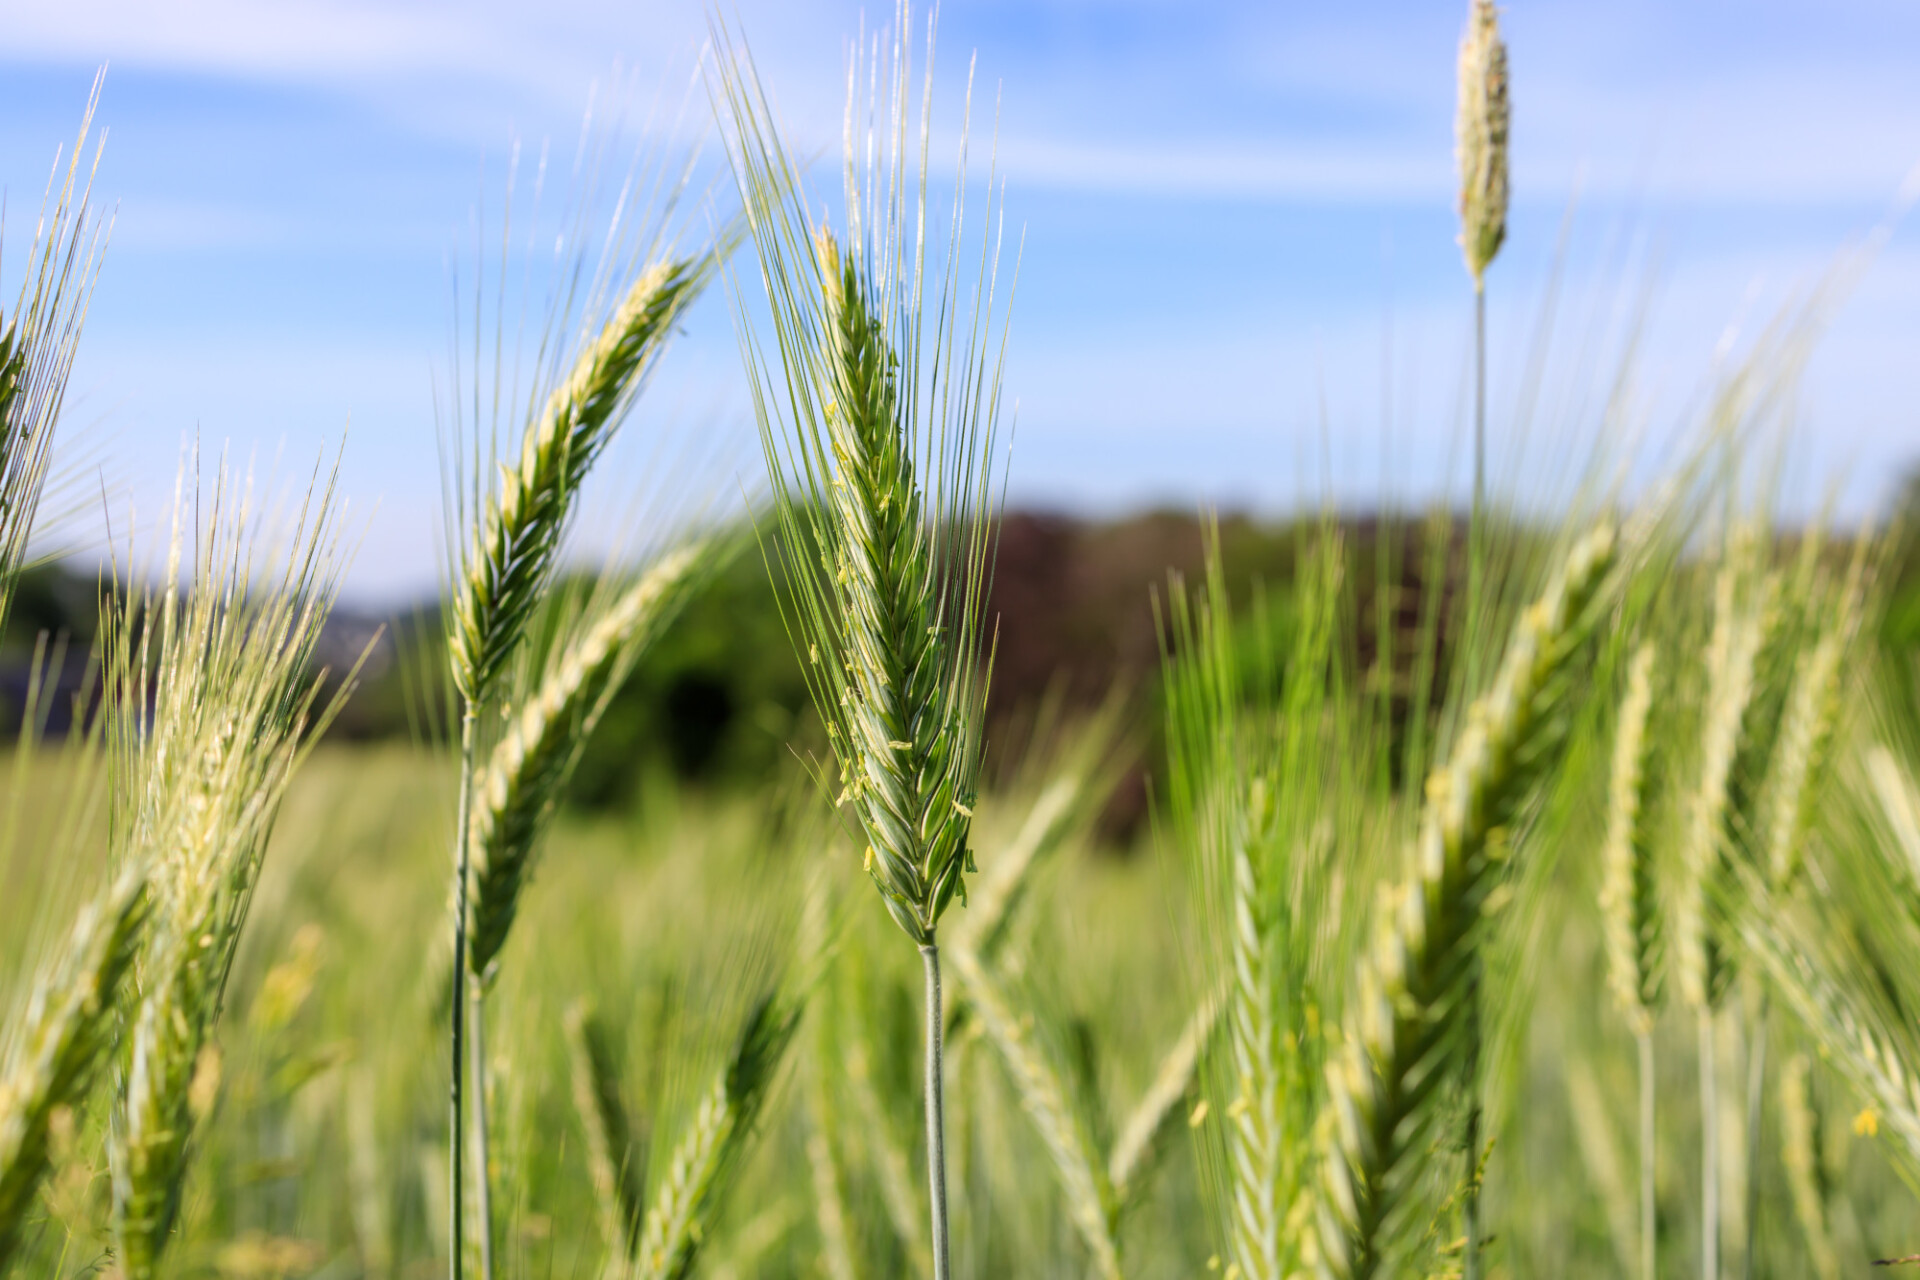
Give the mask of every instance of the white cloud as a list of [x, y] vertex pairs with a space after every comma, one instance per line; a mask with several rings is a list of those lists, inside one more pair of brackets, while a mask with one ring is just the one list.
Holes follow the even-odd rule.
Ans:
[[9, 53], [15, 60], [117, 60], [141, 67], [250, 76], [323, 77], [460, 65], [492, 52], [478, 36], [478, 24], [461, 23], [454, 7], [351, 4], [317, 0], [280, 0], [268, 5], [249, 0], [171, 0], [163, 5], [133, 0], [67, 0], [63, 4], [30, 6], [8, 16]]
[[1117, 192], [1196, 199], [1279, 200], [1398, 200], [1445, 197], [1450, 161], [1401, 149], [1361, 152], [1337, 146], [1278, 146], [1194, 138], [1185, 142], [1115, 143], [1015, 136], [999, 143], [998, 166], [1017, 185], [1030, 188]]
[[[1247, 200], [1442, 198], [1447, 184], [1454, 10], [1402, 6], [1309, 10], [1227, 6], [1181, 12], [1157, 3], [1098, 4], [1060, 0], [1034, 9], [956, 9], [945, 17], [944, 75], [964, 75], [966, 43], [980, 43], [982, 90], [1003, 84], [1010, 107], [1002, 152], [1008, 170], [1034, 185]], [[1511, 13], [1521, 188], [1561, 196], [1583, 170], [1590, 189], [1669, 199], [1831, 203], [1884, 199], [1920, 154], [1920, 87], [1910, 75], [1915, 34], [1856, 2], [1797, 47], [1790, 10], [1765, 4], [1745, 11], [1748, 40], [1731, 40], [1657, 4], [1547, 5]], [[478, 144], [498, 142], [504, 115], [537, 134], [569, 126], [618, 61], [633, 71], [643, 109], [657, 84], [676, 100], [708, 29], [701, 4], [557, 0], [537, 6], [494, 0], [379, 5], [358, 0], [67, 0], [10, 14], [5, 58], [17, 62], [101, 62], [178, 73], [328, 86], [379, 103], [400, 126]], [[820, 141], [837, 139], [843, 50], [861, 18], [858, 0], [747, 4], [743, 23], [793, 126]], [[1890, 46], [1866, 39], [1877, 28], [1891, 32]]]

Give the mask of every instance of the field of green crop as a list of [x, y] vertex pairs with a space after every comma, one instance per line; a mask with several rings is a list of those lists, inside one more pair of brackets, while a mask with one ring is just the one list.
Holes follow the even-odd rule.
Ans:
[[[1690, 439], [1652, 482], [1623, 487], [1626, 457], [1596, 456], [1522, 507], [1483, 485], [1485, 294], [1508, 210], [1506, 52], [1492, 4], [1473, 0], [1458, 73], [1462, 298], [1477, 314], [1474, 493], [1467, 510], [1301, 518], [1272, 540], [1202, 517], [1201, 550], [1143, 588], [1160, 661], [1102, 698], [1071, 670], [1043, 696], [994, 570], [1005, 538], [1003, 369], [1009, 285], [996, 187], [949, 209], [932, 196], [913, 41], [877, 42], [851, 77], [873, 143], [855, 142], [838, 215], [820, 214], [739, 35], [720, 25], [708, 81], [738, 215], [719, 225], [676, 204], [673, 158], [654, 161], [656, 202], [575, 272], [527, 365], [476, 367], [447, 435], [446, 594], [384, 641], [385, 673], [326, 658], [344, 567], [341, 497], [324, 462], [297, 503], [259, 503], [242, 479], [188, 458], [171, 535], [124, 549], [83, 638], [41, 632], [0, 774], [0, 1275], [278, 1278], [1091, 1277], [1836, 1277], [1920, 1257], [1920, 714], [1912, 531], [1778, 523], [1772, 485], [1812, 320], [1789, 314], [1709, 385]], [[590, 572], [568, 557], [593, 470], [706, 291], [731, 292], [766, 465], [749, 517], [652, 517], [631, 555]], [[26, 556], [99, 247], [76, 167], [50, 208], [0, 343], [0, 616], [50, 617], [56, 586]], [[739, 663], [714, 698], [748, 700], [759, 746], [706, 740], [703, 773], [634, 723], [667, 714], [661, 674], [695, 651]], [[412, 726], [405, 739], [367, 733], [380, 715]]]

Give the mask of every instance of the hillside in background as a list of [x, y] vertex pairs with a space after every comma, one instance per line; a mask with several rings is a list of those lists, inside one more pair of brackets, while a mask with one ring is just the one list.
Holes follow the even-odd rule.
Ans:
[[[1003, 520], [990, 610], [999, 618], [989, 714], [989, 757], [1016, 752], [1037, 716], [1094, 709], [1113, 696], [1131, 699], [1140, 763], [1116, 797], [1108, 824], [1115, 833], [1133, 830], [1146, 814], [1147, 778], [1159, 773], [1158, 635], [1155, 608], [1170, 574], [1196, 575], [1202, 563], [1203, 529], [1197, 516], [1161, 511], [1113, 521], [1089, 521], [1043, 511], [1015, 511]], [[755, 788], [786, 769], [790, 751], [812, 745], [817, 729], [763, 560], [749, 545], [683, 614], [618, 696], [599, 727], [573, 783], [572, 802], [595, 808], [629, 806], [659, 774], [719, 788]], [[393, 616], [339, 608], [327, 624], [322, 656], [330, 671], [345, 671], [361, 660], [360, 685], [329, 733], [348, 743], [402, 740], [445, 734], [444, 662], [437, 604], [427, 603]], [[1432, 585], [1455, 591], [1464, 566], [1464, 521], [1456, 521], [1453, 555], [1445, 566], [1422, 562], [1420, 528], [1407, 520], [1368, 516], [1341, 520], [1355, 600], [1356, 653], [1363, 668], [1375, 666], [1383, 626], [1394, 630], [1395, 688], [1404, 690]], [[42, 567], [24, 579], [0, 653], [0, 715], [12, 732], [29, 685], [36, 636], [65, 637], [60, 693], [48, 712], [54, 731], [66, 724], [68, 704], [87, 686], [86, 657], [99, 617], [96, 581], [57, 567]], [[1264, 522], [1235, 514], [1220, 521], [1222, 557], [1232, 591], [1243, 600], [1270, 588], [1274, 600], [1288, 599], [1296, 546], [1310, 522]], [[1887, 570], [1891, 579], [1881, 638], [1892, 654], [1920, 655], [1920, 475], [1906, 485]], [[1888, 668], [1914, 680], [1915, 663], [1907, 659]], [[1436, 639], [1442, 677], [1449, 642]]]

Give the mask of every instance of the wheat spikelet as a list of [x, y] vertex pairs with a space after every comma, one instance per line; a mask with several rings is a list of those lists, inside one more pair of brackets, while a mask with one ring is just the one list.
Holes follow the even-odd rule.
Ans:
[[1782, 1069], [1779, 1085], [1782, 1155], [1796, 1218], [1799, 1222], [1818, 1280], [1837, 1280], [1841, 1273], [1827, 1220], [1826, 1197], [1820, 1165], [1820, 1118], [1811, 1096], [1811, 1061], [1806, 1053], [1791, 1056]]
[[466, 550], [451, 612], [450, 657], [456, 687], [470, 704], [484, 702], [520, 640], [547, 579], [575, 497], [588, 471], [606, 446], [638, 386], [665, 345], [676, 319], [700, 292], [716, 267], [713, 254], [659, 261], [644, 270], [591, 343], [580, 352], [566, 378], [551, 392], [539, 417], [526, 429], [517, 466], [500, 465], [498, 492], [493, 494]]
[[701, 1101], [666, 1170], [641, 1228], [639, 1245], [629, 1274], [639, 1280], [683, 1280], [692, 1273], [699, 1251], [720, 1210], [733, 1175], [752, 1138], [758, 1113], [794, 1031], [800, 1009], [771, 995], [759, 1001], [749, 1015], [728, 1063]]
[[1008, 997], [977, 956], [963, 947], [950, 947], [955, 967], [982, 1028], [997, 1051], [1026, 1112], [1048, 1152], [1067, 1203], [1068, 1214], [1090, 1252], [1096, 1272], [1110, 1280], [1121, 1275], [1115, 1230], [1119, 1204], [1084, 1119], [1071, 1103], [1059, 1073], [1032, 1040], [1029, 1023], [1016, 1014]]
[[473, 883], [469, 971], [484, 983], [491, 983], [532, 864], [538, 838], [605, 707], [654, 637], [666, 626], [713, 555], [711, 543], [698, 543], [668, 553], [625, 591], [570, 645], [559, 650], [537, 689], [510, 721], [486, 768], [469, 826]]
[[82, 1108], [91, 1094], [95, 1078], [116, 1036], [122, 987], [131, 972], [147, 920], [149, 902], [145, 875], [135, 869], [122, 874], [99, 902], [87, 905], [76, 919], [65, 953], [57, 966], [39, 981], [16, 1035], [11, 1040], [0, 1079], [0, 1273], [7, 1271], [41, 1182], [51, 1170], [51, 1133], [55, 1112]]
[[587, 1139], [587, 1156], [603, 1233], [610, 1255], [626, 1259], [634, 1256], [644, 1204], [645, 1142], [638, 1141], [620, 1090], [618, 1068], [606, 1031], [594, 1010], [585, 1001], [576, 1001], [565, 1016], [564, 1025], [569, 1053], [571, 1091]]
[[1468, 267], [1477, 287], [1504, 240], [1509, 193], [1508, 144], [1510, 117], [1506, 48], [1499, 31], [1498, 12], [1493, 0], [1472, 0], [1468, 24], [1459, 52], [1456, 156], [1459, 172], [1460, 241]]
[[1796, 882], [1801, 868], [1805, 844], [1840, 713], [1840, 672], [1848, 636], [1845, 627], [1834, 627], [1801, 656], [1775, 750], [1771, 776], [1764, 797], [1764, 845], [1769, 872], [1776, 888], [1784, 889]]
[[1661, 945], [1655, 858], [1650, 811], [1653, 776], [1649, 766], [1653, 741], [1646, 729], [1653, 698], [1652, 672], [1656, 655], [1652, 642], [1642, 642], [1630, 661], [1627, 690], [1619, 711], [1609, 787], [1609, 805], [1601, 901], [1607, 947], [1609, 979], [1617, 999], [1637, 1034], [1645, 1033], [1661, 996]]
[[1218, 1025], [1224, 1001], [1216, 995], [1203, 999], [1164, 1058], [1152, 1082], [1123, 1124], [1110, 1151], [1107, 1168], [1116, 1203], [1124, 1205], [1143, 1191], [1143, 1185], [1168, 1137], [1183, 1114], [1180, 1105], [1192, 1090], [1201, 1056]]
[[1389, 897], [1347, 1014], [1345, 1043], [1328, 1072], [1329, 1102], [1335, 1118], [1319, 1205], [1319, 1270], [1330, 1278], [1378, 1275], [1399, 1220], [1411, 1206], [1441, 1118], [1443, 1088], [1460, 1068], [1464, 1011], [1485, 899], [1501, 876], [1496, 835], [1518, 816], [1536, 778], [1551, 767], [1566, 700], [1565, 668], [1587, 634], [1587, 615], [1615, 558], [1613, 529], [1603, 525], [1576, 544], [1542, 597], [1522, 613], [1490, 693], [1474, 704], [1446, 765], [1430, 780], [1410, 878]]
[[1727, 861], [1729, 792], [1753, 696], [1756, 661], [1766, 633], [1759, 611], [1738, 605], [1735, 571], [1731, 564], [1722, 568], [1716, 588], [1715, 616], [1708, 654], [1706, 706], [1701, 731], [1700, 775], [1691, 801], [1683, 847], [1683, 876], [1675, 914], [1680, 984], [1687, 1003], [1700, 1010], [1717, 1005], [1731, 979], [1731, 970], [1711, 927], [1706, 903]]

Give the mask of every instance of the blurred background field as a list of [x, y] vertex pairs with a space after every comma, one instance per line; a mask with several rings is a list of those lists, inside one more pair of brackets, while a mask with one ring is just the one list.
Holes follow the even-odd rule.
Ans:
[[[1110, 803], [1108, 829], [1124, 847], [1138, 835], [1147, 816], [1148, 772], [1164, 773], [1157, 716], [1160, 655], [1153, 605], [1170, 572], [1194, 575], [1202, 565], [1202, 523], [1197, 513], [1166, 511], [1119, 521], [1091, 522], [1062, 514], [1013, 511], [1002, 524], [993, 599], [1000, 622], [990, 714], [997, 728], [990, 756], [1017, 755], [1018, 727], [1044, 706], [1069, 714], [1089, 712], [1117, 693], [1133, 699], [1133, 730], [1142, 744], [1138, 766]], [[589, 744], [567, 796], [575, 809], [632, 809], [663, 788], [654, 781], [668, 778], [704, 794], [754, 794], [786, 777], [794, 760], [789, 743], [807, 737], [811, 711], [764, 562], [751, 553], [737, 557], [688, 608], [620, 692]], [[328, 731], [329, 744], [404, 743], [441, 731], [422, 715], [443, 641], [437, 605], [424, 601], [418, 608], [375, 613], [344, 606], [328, 622], [324, 658], [334, 671], [344, 671], [372, 644], [354, 696]], [[68, 637], [64, 690], [79, 688], [98, 623], [100, 579], [75, 569], [48, 566], [25, 573], [0, 649], [0, 731], [17, 732], [40, 634]], [[1920, 479], [1915, 479], [1875, 518], [1894, 529], [1894, 547], [1885, 570], [1880, 640], [1894, 677], [1909, 669], [1920, 638]], [[1406, 554], [1419, 535], [1389, 515], [1346, 522], [1344, 531], [1365, 634], [1358, 638], [1363, 661], [1375, 646], [1376, 541], [1397, 524], [1395, 615], [1409, 632], [1419, 619], [1425, 566]], [[1318, 518], [1279, 524], [1230, 514], [1221, 518], [1221, 555], [1229, 582], [1242, 592], [1258, 583], [1284, 594], [1300, 540], [1313, 534]], [[1457, 554], [1441, 591], [1459, 590], [1465, 562]], [[1465, 519], [1456, 530], [1464, 554]]]
[[[608, 713], [543, 855], [493, 1001], [494, 1174], [506, 1275], [596, 1276], [613, 1230], [595, 1170], [570, 1038], [588, 1011], [634, 1125], [629, 1160], [642, 1187], [663, 1176], [665, 1138], [683, 1126], [757, 990], [831, 934], [831, 963], [701, 1267], [709, 1276], [819, 1276], [819, 1183], [808, 1171], [823, 1114], [833, 1122], [857, 1275], [912, 1274], [916, 1250], [917, 972], [859, 882], [857, 851], [819, 804], [798, 758], [819, 742], [759, 560], [746, 555], [686, 610]], [[456, 776], [423, 692], [437, 667], [434, 623], [415, 616], [335, 619], [337, 653], [388, 627], [385, 655], [298, 776], [276, 828], [221, 1034], [220, 1098], [199, 1144], [173, 1264], [180, 1275], [372, 1277], [437, 1275], [445, 1206], [446, 857]], [[1159, 645], [1150, 593], [1164, 600], [1168, 570], [1202, 568], [1198, 524], [1168, 515], [1106, 527], [1012, 515], [996, 589], [1007, 619], [976, 840], [985, 885], [1001, 860], [1033, 858], [997, 946], [998, 969], [1049, 1060], [1061, 1064], [1099, 1150], [1109, 1147], [1182, 1031], [1207, 980], [1185, 838], [1168, 826]], [[1617, 1018], [1594, 1015], [1606, 965], [1597, 913], [1603, 779], [1591, 774], [1528, 838], [1555, 848], [1553, 886], [1533, 922], [1539, 971], [1487, 1193], [1494, 1275], [1618, 1276], [1635, 1256], [1632, 1041]], [[961, 1003], [954, 1015], [948, 1086], [960, 1275], [1083, 1275], [1085, 1249], [1013, 1081]], [[1869, 1118], [1874, 1106], [1804, 1050], [1780, 1055], [1810, 1092], [1815, 1164], [1840, 1257], [1898, 1249], [1911, 1235], [1911, 1195]], [[1122, 1221], [1128, 1275], [1182, 1277], [1218, 1261], [1217, 1222], [1194, 1137], [1209, 1124], [1206, 1087], [1185, 1083]], [[1663, 1253], [1677, 1275], [1697, 1245], [1689, 1017], [1676, 1001], [1662, 1020], [1660, 1162]], [[17, 985], [93, 877], [18, 859], [6, 866], [0, 983]], [[103, 1257], [104, 1169], [75, 1149], [52, 1186], [36, 1264], [78, 1275]], [[1735, 1136], [1727, 1167], [1758, 1170], [1755, 1276], [1803, 1276], [1813, 1264], [1770, 1118], [1767, 1155], [1753, 1165]], [[1235, 588], [1264, 587], [1285, 635], [1293, 572], [1315, 529], [1226, 521], [1219, 545]], [[1890, 603], [1862, 672], [1915, 669], [1913, 539], [1897, 532], [1883, 573]], [[91, 583], [41, 572], [23, 585], [15, 624], [88, 626]], [[7, 812], [44, 812], [63, 775], [52, 745], [1, 771]], [[1375, 615], [1372, 523], [1346, 530], [1360, 620]], [[1852, 723], [1920, 742], [1910, 698], [1886, 697]], [[1420, 573], [1395, 570], [1403, 619], [1419, 618]], [[1723, 1135], [1742, 1131], [1738, 1066], [1728, 1069]], [[1729, 1184], [1727, 1239], [1744, 1238], [1745, 1190]], [[1741, 1038], [1729, 1022], [1722, 1063], [1741, 1063]], [[1421, 1251], [1445, 1275], [1444, 1240]], [[1356, 654], [1378, 642], [1359, 624]]]

